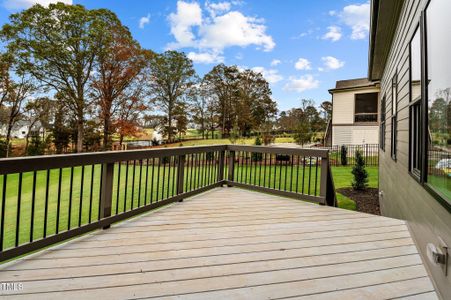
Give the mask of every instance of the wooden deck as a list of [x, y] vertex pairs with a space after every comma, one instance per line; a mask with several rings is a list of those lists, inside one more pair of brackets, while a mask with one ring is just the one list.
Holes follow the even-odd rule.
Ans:
[[343, 210], [235, 188], [218, 188], [159, 210], [52, 248], [0, 267], [0, 282], [23, 283], [23, 290], [12, 292], [0, 292], [4, 299], [133, 299], [142, 298], [225, 299], [280, 299], [285, 298], [308, 299], [437, 299], [435, 291], [407, 228], [403, 221]]

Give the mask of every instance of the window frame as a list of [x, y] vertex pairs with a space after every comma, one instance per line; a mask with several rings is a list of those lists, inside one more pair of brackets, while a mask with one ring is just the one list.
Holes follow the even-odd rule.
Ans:
[[[379, 113], [378, 112], [379, 106], [378, 102], [379, 94], [378, 92], [367, 92], [365, 93], [358, 93], [354, 94], [354, 124], [377, 124], [379, 116], [378, 117]], [[357, 97], [361, 95], [375, 95], [375, 102], [376, 108], [375, 112], [371, 113], [357, 113]], [[376, 120], [374, 121], [356, 121], [356, 116], [361, 116], [364, 115], [376, 115]]]
[[395, 161], [397, 161], [397, 138], [398, 130], [397, 126], [398, 104], [398, 72], [396, 69], [395, 72], [391, 80], [391, 158]]
[[[410, 103], [409, 107], [415, 105], [419, 100], [420, 104], [421, 116], [420, 136], [422, 140], [420, 142], [420, 149], [421, 153], [420, 158], [421, 171], [418, 178], [410, 172], [411, 163], [410, 156], [410, 140], [409, 143], [409, 172], [429, 194], [439, 202], [447, 211], [451, 213], [451, 201], [446, 199], [429, 185], [427, 180], [428, 160], [428, 121], [429, 123], [428, 114], [428, 87], [426, 83], [428, 80], [428, 62], [427, 33], [428, 35], [427, 27], [426, 12], [432, 0], [428, 0], [422, 9], [419, 23], [421, 51], [421, 94], [420, 99], [415, 99]], [[410, 107], [409, 110], [409, 140], [411, 135], [411, 120]], [[410, 61], [409, 62], [409, 72], [411, 72]], [[411, 59], [410, 50], [409, 48], [409, 60]], [[414, 35], [418, 29], [417, 27], [414, 32]], [[411, 98], [411, 90], [410, 93]]]
[[386, 128], [386, 96], [385, 93], [381, 100], [380, 117], [380, 131], [379, 135], [380, 143], [379, 141], [380, 149], [385, 152], [385, 148]]
[[[416, 27], [409, 42], [409, 171], [416, 181], [421, 181], [423, 170], [423, 153], [422, 149], [423, 139], [422, 121], [423, 117], [422, 101], [423, 97], [422, 93], [423, 85], [423, 71], [422, 73], [423, 62], [422, 31], [422, 27], [420, 22]], [[412, 61], [413, 57], [412, 52], [412, 43], [417, 34], [419, 34], [420, 40], [420, 82], [421, 86], [420, 95], [413, 99], [413, 84]], [[415, 147], [415, 142], [417, 142], [418, 147]]]

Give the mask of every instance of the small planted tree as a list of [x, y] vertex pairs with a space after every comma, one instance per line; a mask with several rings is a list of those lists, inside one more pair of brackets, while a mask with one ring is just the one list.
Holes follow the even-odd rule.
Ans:
[[356, 162], [352, 170], [352, 175], [353, 173], [354, 178], [352, 182], [352, 186], [354, 190], [365, 190], [368, 185], [368, 174], [365, 168], [365, 162], [361, 153], [359, 149], [356, 152]]
[[344, 145], [342, 145], [341, 148], [341, 164], [342, 166], [346, 166], [348, 164], [347, 155], [347, 147]]
[[[252, 157], [253, 161], [262, 161], [263, 155], [262, 153], [254, 152], [256, 153], [252, 153]], [[255, 140], [255, 145], [260, 146], [262, 145], [262, 142], [260, 136], [257, 136]]]

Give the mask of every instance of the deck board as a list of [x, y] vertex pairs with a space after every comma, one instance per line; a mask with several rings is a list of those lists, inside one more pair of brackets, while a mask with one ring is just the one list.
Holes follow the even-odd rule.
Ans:
[[271, 195], [234, 188], [218, 188], [151, 213], [118, 224], [107, 230], [98, 231], [7, 264], [0, 266], [0, 282], [22, 282], [23, 291], [0, 294], [6, 299], [105, 299], [173, 298], [200, 299], [224, 298], [231, 299], [291, 298], [306, 299], [383, 299], [394, 298], [419, 299], [423, 296], [434, 300], [437, 296], [404, 221], [337, 209]]

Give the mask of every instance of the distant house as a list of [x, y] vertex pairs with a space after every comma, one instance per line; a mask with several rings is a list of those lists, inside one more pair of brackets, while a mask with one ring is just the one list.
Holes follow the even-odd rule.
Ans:
[[[28, 123], [20, 121], [16, 123], [16, 124], [12, 129], [11, 133], [11, 137], [14, 138], [22, 139], [26, 138], [27, 134], [29, 133], [30, 127]], [[43, 134], [43, 129], [39, 122], [37, 122], [31, 129], [31, 133], [35, 133], [39, 132], [39, 134]], [[7, 130], [6, 126], [2, 126], [1, 128], [0, 126], [0, 136], [5, 136], [7, 132]]]
[[368, 78], [372, 80], [380, 81], [380, 122], [379, 183], [381, 211], [383, 215], [406, 220], [435, 284], [443, 299], [451, 299], [451, 260], [445, 257], [450, 254], [451, 240], [451, 48], [450, 0], [371, 0], [371, 21]]
[[332, 120], [326, 138], [331, 145], [338, 145], [349, 144], [353, 145], [368, 144], [377, 144], [379, 139], [379, 120], [378, 109], [379, 87], [379, 83], [370, 81], [366, 78], [353, 79], [337, 81], [335, 88], [328, 90], [332, 97], [332, 103], [333, 107], [332, 114]]

